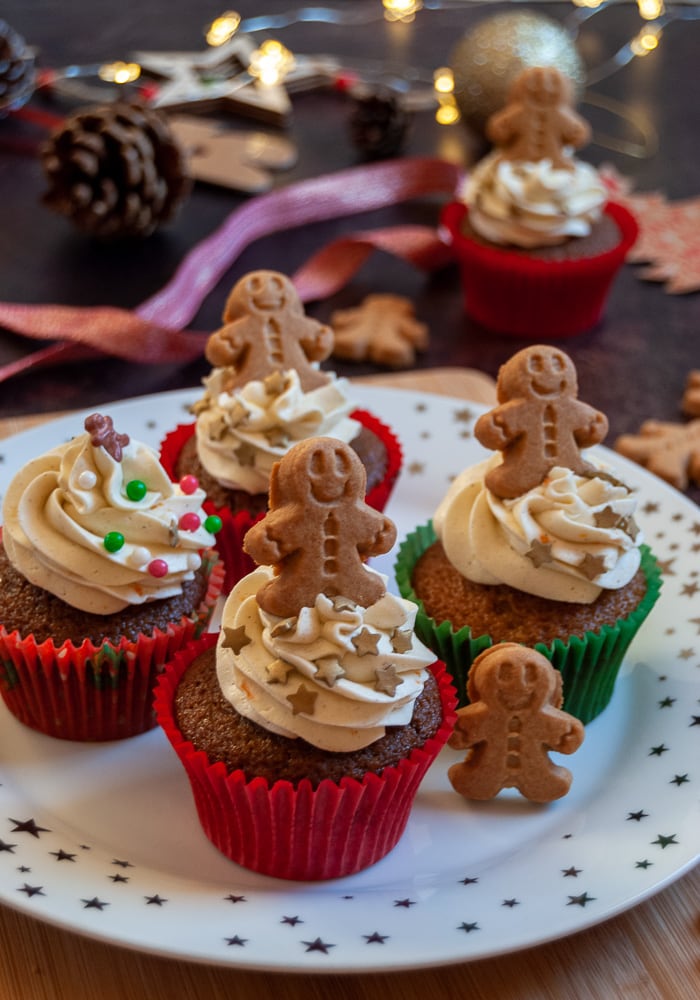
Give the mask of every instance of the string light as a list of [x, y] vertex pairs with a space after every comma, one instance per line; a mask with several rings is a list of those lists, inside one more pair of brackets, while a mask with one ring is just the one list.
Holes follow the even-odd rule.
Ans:
[[106, 82], [123, 85], [134, 81], [139, 78], [141, 72], [141, 68], [138, 63], [131, 62], [127, 63], [120, 61], [105, 64], [99, 68], [98, 75], [100, 79]]
[[272, 86], [279, 84], [292, 69], [295, 63], [293, 54], [280, 42], [271, 39], [266, 41], [250, 55], [249, 73], [260, 81], [263, 85]]
[[239, 28], [241, 21], [240, 15], [234, 11], [226, 11], [214, 20], [208, 28], [205, 36], [207, 44], [213, 47], [218, 47], [230, 40]]
[[421, 0], [383, 0], [384, 14], [385, 19], [391, 22], [400, 21], [405, 23], [409, 23], [413, 21], [417, 12], [422, 9], [423, 4]]
[[433, 79], [433, 86], [438, 105], [435, 115], [436, 121], [442, 125], [450, 125], [459, 121], [460, 115], [454, 96], [454, 78], [453, 71], [447, 67], [441, 67], [434, 72]]
[[575, 6], [592, 9], [596, 9], [606, 2], [606, 0], [572, 0]]
[[639, 13], [642, 18], [649, 21], [653, 21], [659, 18], [665, 13], [663, 0], [637, 0]]
[[630, 42], [630, 47], [635, 56], [642, 57], [647, 55], [658, 47], [660, 38], [663, 30], [657, 26], [651, 25], [642, 29], [636, 37]]

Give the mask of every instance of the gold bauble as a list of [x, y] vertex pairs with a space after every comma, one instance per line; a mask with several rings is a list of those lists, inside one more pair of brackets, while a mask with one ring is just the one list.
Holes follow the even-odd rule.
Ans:
[[532, 66], [553, 66], [572, 79], [576, 102], [581, 98], [585, 80], [585, 68], [573, 40], [560, 23], [538, 14], [521, 12], [495, 15], [484, 19], [462, 37], [450, 54], [449, 64], [454, 76], [454, 95], [464, 123], [483, 136], [487, 119], [505, 105], [510, 85], [520, 71]]

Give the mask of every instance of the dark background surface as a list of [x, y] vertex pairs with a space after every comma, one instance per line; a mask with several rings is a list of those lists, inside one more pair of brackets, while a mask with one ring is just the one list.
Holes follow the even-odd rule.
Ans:
[[[125, 246], [97, 244], [40, 203], [46, 184], [37, 157], [8, 150], [0, 142], [0, 299], [13, 302], [134, 307], [164, 286], [187, 251], [216, 228], [245, 198], [229, 191], [198, 184], [175, 220], [146, 240]], [[611, 443], [619, 433], [636, 430], [645, 418], [681, 420], [679, 405], [688, 369], [700, 367], [700, 294], [669, 296], [660, 285], [639, 280], [636, 266], [626, 265], [613, 287], [604, 321], [594, 330], [560, 342], [577, 363], [581, 397], [608, 413]], [[585, 103], [581, 109], [597, 133], [614, 134], [635, 145], [641, 137], [632, 120], [658, 136], [658, 152], [641, 158], [623, 154], [594, 141], [583, 156], [595, 164], [610, 162], [641, 191], [659, 189], [670, 199], [697, 196], [700, 158], [700, 103], [698, 99], [700, 24], [696, 19], [667, 24], [659, 48], [645, 59], [635, 59], [592, 87], [593, 94], [623, 103], [627, 122]], [[219, 2], [107, 0], [5, 0], [1, 16], [37, 48], [40, 67], [127, 59], [134, 49], [202, 50], [204, 26], [226, 6]], [[336, 10], [376, 11], [376, 19], [364, 25], [301, 23], [270, 32], [296, 53], [324, 53], [397, 69], [417, 67], [429, 83], [434, 68], [447, 63], [454, 43], [480, 19], [502, 10], [539, 12], [562, 21], [576, 10], [569, 3], [461, 5], [422, 11], [413, 25], [389, 25], [381, 19], [381, 3], [368, 3], [334, 3]], [[417, 367], [471, 366], [492, 374], [524, 342], [488, 333], [464, 316], [459, 281], [455, 266], [428, 276], [384, 254], [375, 254], [346, 288], [330, 300], [308, 306], [309, 313], [326, 320], [334, 308], [357, 304], [369, 292], [391, 292], [408, 296], [431, 331], [431, 347], [418, 358]], [[97, 405], [115, 399], [195, 385], [209, 369], [204, 359], [183, 366], [134, 364], [107, 358], [37, 371], [0, 384], [0, 416]], [[241, 255], [189, 325], [195, 330], [217, 329], [225, 297], [236, 279], [251, 268], [266, 267], [292, 273], [314, 252], [338, 235], [359, 229], [409, 222], [436, 224], [440, 204], [433, 200], [304, 227], [256, 242]], [[349, 98], [331, 89], [292, 94], [294, 117], [286, 133], [300, 148], [295, 168], [276, 176], [275, 187], [362, 162], [348, 135]], [[599, 66], [638, 31], [642, 24], [635, 4], [614, 4], [587, 21], [577, 43], [588, 68]], [[416, 113], [403, 153], [407, 155], [441, 155], [469, 164], [476, 145], [463, 126], [438, 127], [430, 110]], [[38, 343], [0, 331], [0, 364], [36, 350]], [[234, 4], [243, 17], [296, 9], [291, 0]], [[36, 128], [11, 119], [0, 122], [0, 132], [32, 142], [42, 136]], [[378, 369], [332, 361], [332, 368], [344, 374], [364, 374]], [[64, 112], [67, 104], [47, 104], [35, 98], [32, 105]], [[235, 127], [257, 127], [252, 121], [226, 116]]]

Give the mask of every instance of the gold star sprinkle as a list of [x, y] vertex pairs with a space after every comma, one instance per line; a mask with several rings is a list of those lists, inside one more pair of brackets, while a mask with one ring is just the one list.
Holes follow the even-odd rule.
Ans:
[[331, 656], [321, 658], [315, 662], [317, 670], [316, 678], [325, 681], [329, 687], [334, 687], [338, 679], [345, 676], [345, 672], [338, 661], [337, 657]]
[[246, 634], [245, 626], [239, 626], [234, 628], [229, 626], [223, 626], [224, 638], [222, 644], [222, 648], [230, 648], [236, 655], [240, 653], [241, 649], [248, 645], [251, 641], [250, 637]]
[[622, 519], [620, 527], [632, 540], [635, 540], [640, 531], [639, 527], [632, 516]]
[[394, 664], [389, 663], [375, 670], [375, 690], [388, 694], [391, 698], [395, 693], [398, 686], [403, 683], [403, 678], [399, 677]]
[[309, 715], [313, 715], [315, 703], [318, 693], [308, 688], [302, 683], [294, 693], [287, 696], [287, 700], [291, 707], [293, 715], [302, 714]]
[[406, 631], [401, 631], [398, 629], [394, 629], [391, 636], [391, 641], [392, 649], [398, 653], [404, 653], [411, 649], [412, 643], [412, 638], [410, 632]]
[[224, 417], [220, 415], [209, 425], [208, 434], [209, 438], [214, 441], [220, 441], [225, 434], [228, 428], [228, 424]]
[[265, 437], [271, 447], [285, 447], [289, 442], [290, 438], [288, 433], [281, 428], [272, 428], [264, 432]]
[[596, 577], [605, 572], [604, 558], [601, 556], [597, 556], [587, 552], [582, 562], [579, 567], [584, 575], [590, 580], [594, 580]]
[[243, 442], [235, 452], [236, 459], [240, 465], [244, 467], [246, 466], [253, 467], [255, 463], [255, 458], [256, 450], [253, 446], [246, 442]]
[[530, 559], [536, 569], [544, 564], [553, 562], [551, 543], [542, 543], [539, 539], [535, 539], [532, 544], [530, 550], [525, 553], [526, 557]]
[[268, 395], [276, 396], [281, 394], [286, 388], [287, 381], [282, 372], [278, 370], [268, 375], [263, 381], [265, 389]]
[[271, 637], [275, 638], [287, 635], [294, 631], [297, 623], [297, 616], [288, 618], [278, 623], [271, 629], [270, 633]]
[[335, 596], [332, 601], [333, 605], [333, 609], [337, 612], [350, 611], [354, 611], [357, 605], [351, 599], [340, 596]]
[[248, 420], [250, 416], [250, 412], [239, 400], [235, 400], [234, 405], [226, 412], [226, 421], [230, 427], [235, 428]]
[[286, 683], [288, 675], [293, 669], [292, 665], [280, 659], [276, 659], [266, 666], [267, 678], [268, 683]]
[[378, 633], [373, 633], [364, 626], [361, 631], [356, 635], [352, 637], [352, 643], [355, 648], [358, 655], [361, 656], [369, 654], [377, 654], [378, 650], [377, 645], [380, 637]]
[[596, 512], [594, 516], [595, 526], [602, 528], [615, 528], [621, 525], [623, 518], [618, 514], [608, 505], [601, 511]]
[[178, 525], [176, 520], [172, 520], [169, 524], [168, 529], [168, 540], [171, 547], [177, 547], [179, 540], [179, 534]]

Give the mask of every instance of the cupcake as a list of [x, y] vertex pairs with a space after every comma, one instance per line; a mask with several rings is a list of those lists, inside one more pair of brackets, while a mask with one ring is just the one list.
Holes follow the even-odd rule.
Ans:
[[419, 636], [446, 662], [454, 677], [461, 706], [467, 702], [466, 676], [473, 658], [495, 642], [517, 642], [543, 652], [562, 673], [565, 710], [586, 724], [609, 703], [623, 655], [656, 601], [660, 587], [660, 570], [635, 521], [636, 495], [599, 459], [579, 451], [601, 441], [607, 432], [607, 418], [577, 398], [576, 370], [566, 354], [550, 346], [531, 346], [515, 354], [498, 372], [498, 406], [477, 419], [475, 435], [482, 444], [500, 452], [465, 470], [452, 484], [431, 521], [412, 532], [400, 548], [396, 569], [400, 593], [420, 604], [416, 626]]
[[608, 202], [606, 189], [593, 166], [576, 159], [573, 151], [587, 142], [591, 133], [586, 122], [573, 111], [571, 82], [553, 67], [529, 67], [514, 80], [506, 107], [490, 117], [486, 131], [495, 148], [472, 170], [460, 198], [444, 207], [441, 224], [459, 262], [467, 314], [486, 327], [506, 334], [534, 338], [568, 336], [596, 326], [602, 315], [609, 289], [638, 233], [634, 217], [623, 206]]
[[224, 326], [210, 337], [205, 355], [214, 368], [204, 382], [204, 394], [194, 407], [197, 422], [179, 427], [162, 442], [161, 459], [175, 481], [185, 474], [195, 474], [207, 494], [209, 508], [224, 519], [218, 545], [228, 567], [228, 587], [252, 568], [253, 563], [242, 554], [242, 541], [247, 529], [267, 508], [271, 468], [296, 441], [323, 435], [349, 443], [360, 457], [367, 473], [367, 503], [382, 511], [400, 470], [401, 450], [393, 433], [369, 412], [353, 410], [347, 381], [317, 367], [333, 350], [333, 330], [306, 316], [291, 280], [278, 272], [258, 271], [244, 276], [233, 288], [224, 311]]
[[2, 545], [0, 549], [0, 691], [9, 710], [24, 724], [49, 735], [74, 740], [110, 740], [130, 736], [155, 726], [151, 695], [157, 673], [173, 655], [205, 630], [223, 583], [223, 568], [213, 548], [218, 521], [203, 511], [204, 493], [193, 478], [173, 485], [152, 449], [115, 431], [110, 417], [95, 413], [85, 420], [85, 432], [26, 464], [10, 482], [3, 503]]
[[157, 717], [188, 774], [202, 827], [212, 842], [231, 860], [256, 871], [286, 879], [315, 880], [347, 876], [380, 860], [400, 839], [421, 779], [450, 734], [455, 719], [454, 692], [443, 666], [413, 634], [416, 606], [386, 591], [386, 577], [364, 565], [365, 558], [388, 551], [395, 539], [395, 525], [364, 502], [364, 468], [352, 447], [336, 439], [319, 438], [297, 443], [272, 470], [269, 513], [246, 533], [245, 549], [260, 566], [237, 583], [225, 602], [218, 642], [209, 637], [174, 660], [159, 679], [156, 696]]

